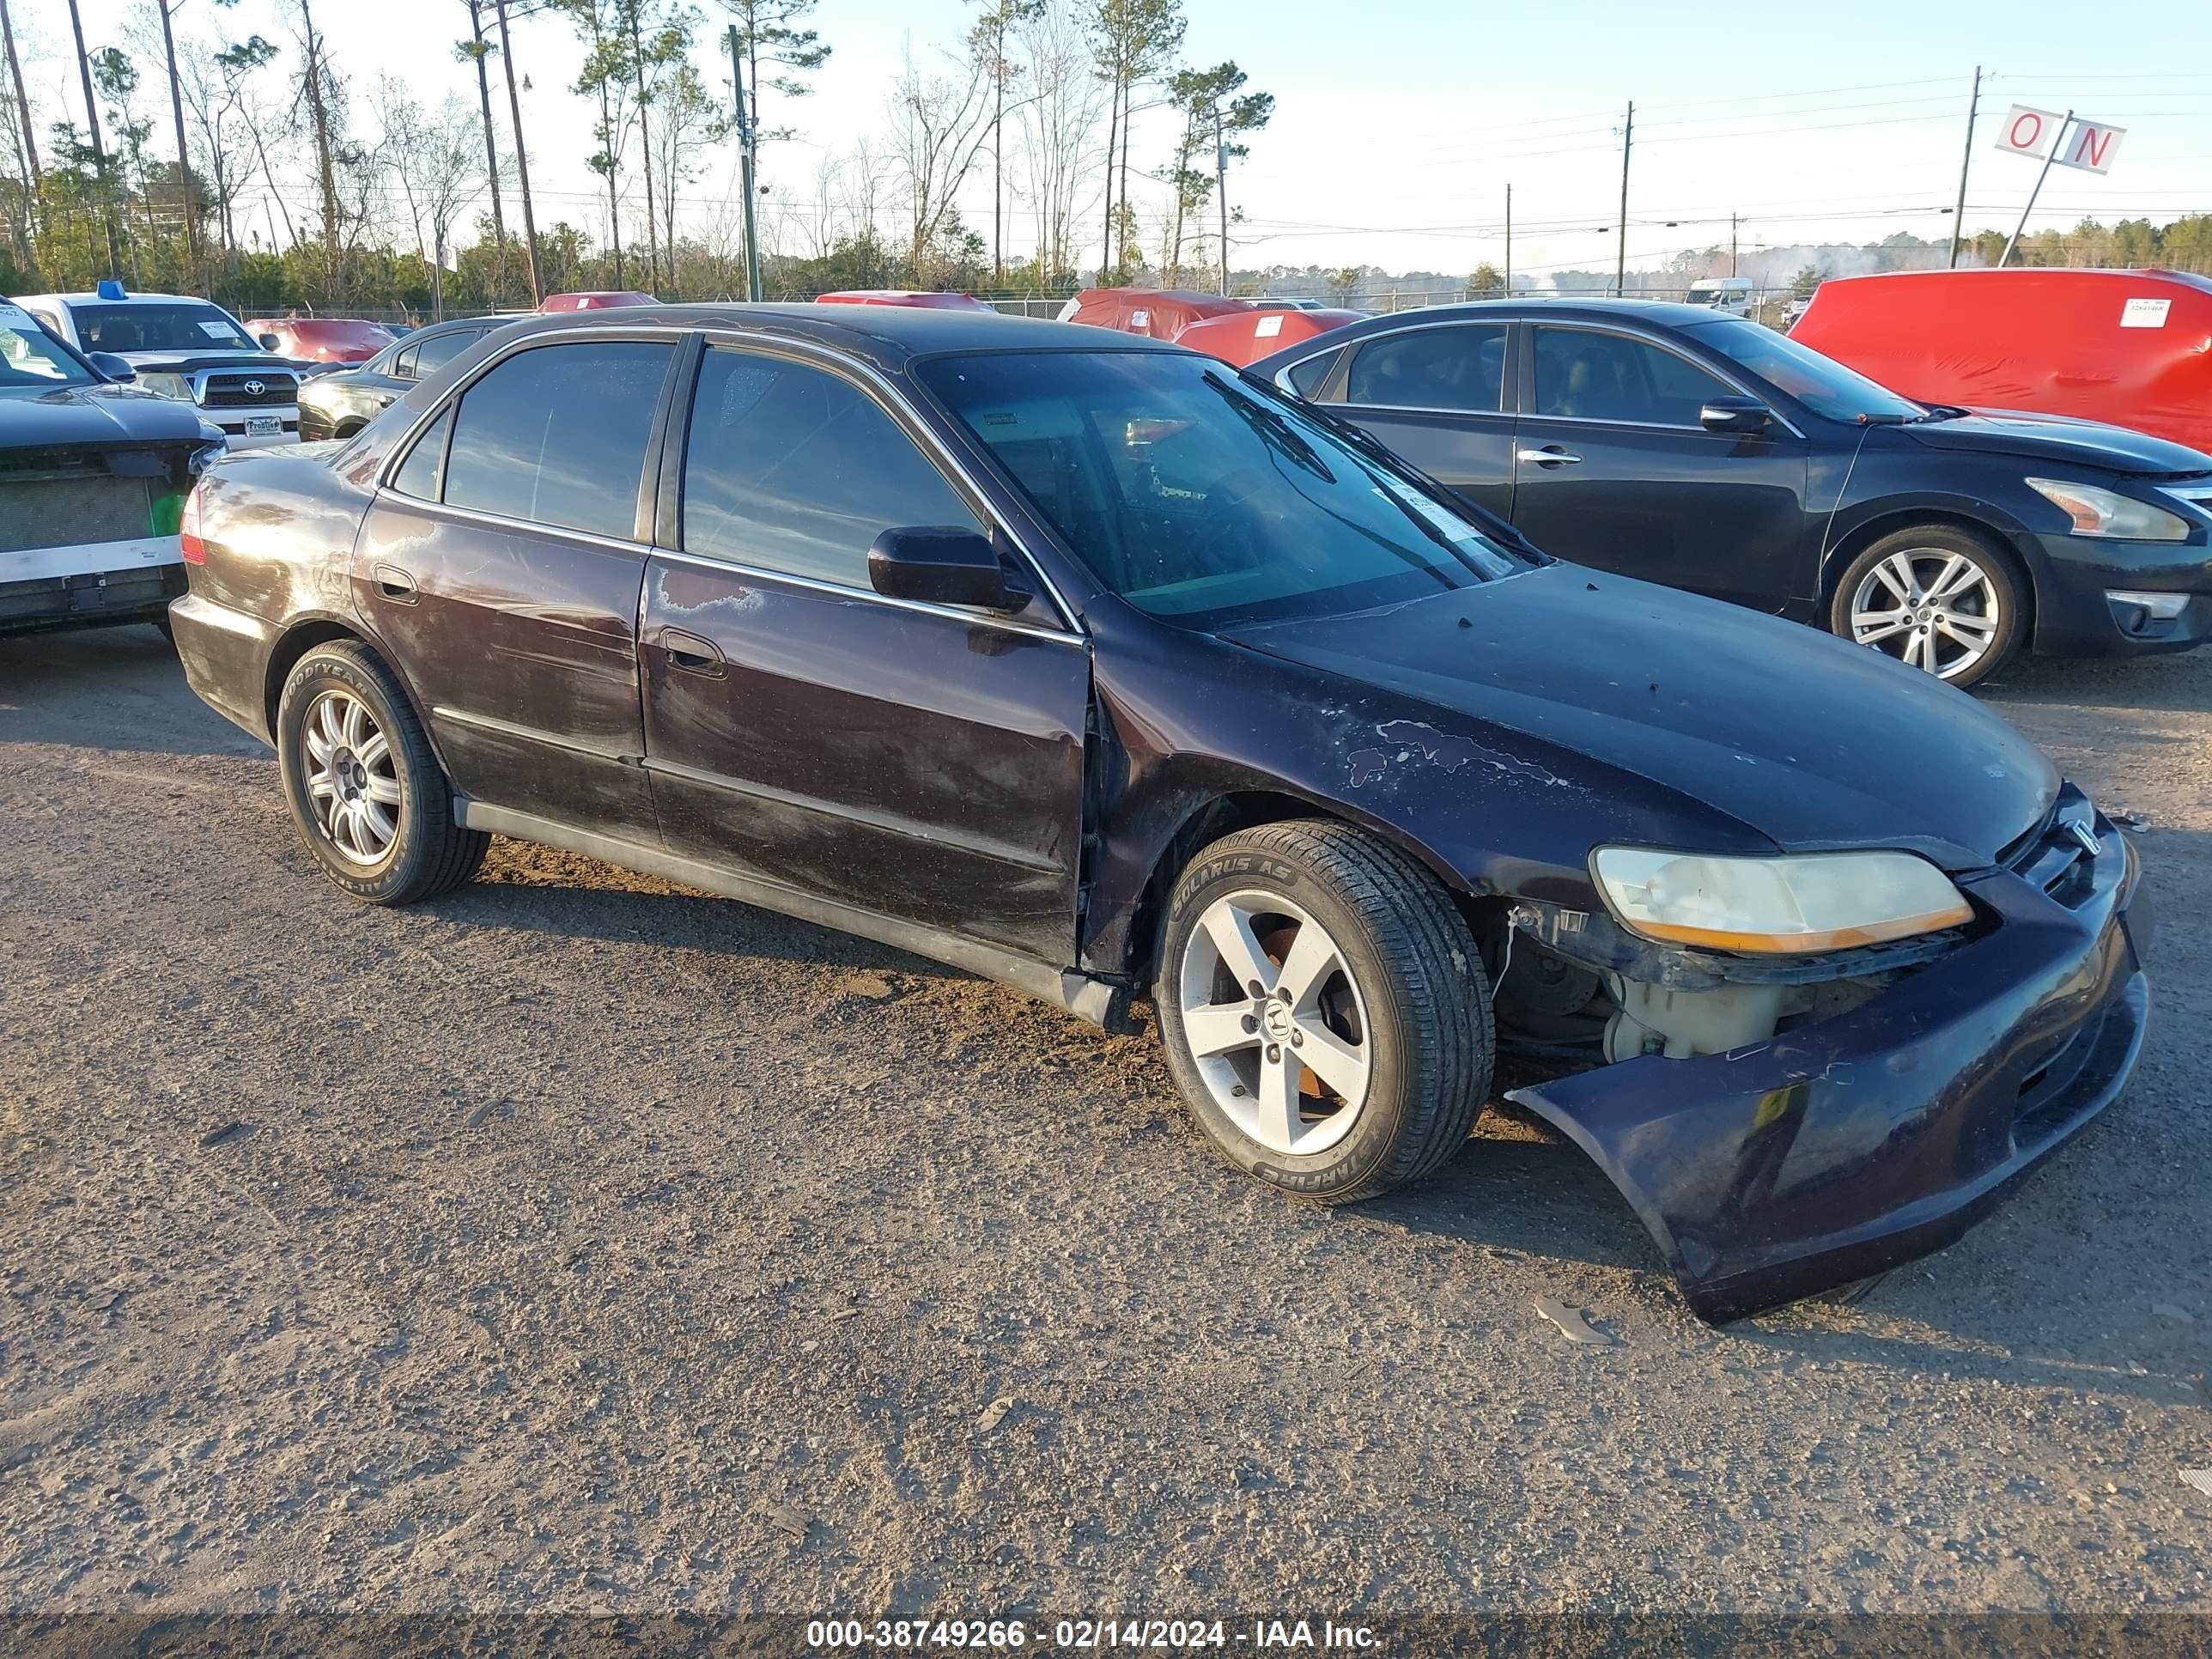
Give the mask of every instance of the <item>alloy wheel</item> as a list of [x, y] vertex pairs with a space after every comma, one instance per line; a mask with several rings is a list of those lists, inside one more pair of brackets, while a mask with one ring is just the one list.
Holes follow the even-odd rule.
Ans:
[[333, 690], [321, 693], [308, 708], [301, 730], [307, 758], [305, 787], [319, 831], [345, 860], [363, 866], [374, 866], [387, 856], [400, 824], [401, 792], [389, 741], [363, 700], [349, 692]]
[[1948, 681], [1966, 673], [1986, 658], [1999, 638], [2005, 620], [1996, 586], [1982, 567], [1961, 554], [1939, 548], [1903, 549], [1875, 564], [1862, 578], [1850, 600], [1851, 637]]
[[1183, 1037], [1197, 1071], [1216, 1104], [1242, 1133], [1273, 1152], [1304, 1156], [1327, 1151], [1350, 1133], [1366, 1102], [1373, 1066], [1368, 1013], [1344, 952], [1323, 927], [1300, 906], [1278, 895], [1245, 890], [1226, 896], [1209, 905], [1188, 938], [1178, 975], [1178, 1004]]

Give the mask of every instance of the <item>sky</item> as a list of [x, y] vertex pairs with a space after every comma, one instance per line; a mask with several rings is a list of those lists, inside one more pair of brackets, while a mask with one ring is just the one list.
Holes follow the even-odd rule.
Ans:
[[[1441, 0], [1188, 0], [1185, 60], [1205, 66], [1231, 58], [1278, 103], [1231, 179], [1237, 266], [1358, 265], [1455, 272], [1504, 262], [1505, 189], [1512, 185], [1515, 276], [1613, 264], [1626, 106], [1636, 104], [1628, 187], [1627, 264], [1655, 268], [1673, 251], [1729, 242], [1733, 213], [1741, 248], [1948, 234], [1976, 65], [1984, 73], [1967, 191], [1967, 225], [2010, 229], [2035, 179], [2036, 164], [1993, 148], [2002, 116], [2012, 102], [2081, 112], [2128, 130], [2109, 175], [2054, 169], [2029, 228], [2212, 210], [2212, 4], [2206, 0], [1856, 0], [1850, 5], [1673, 5], [1642, 0], [1526, 0], [1512, 6]], [[811, 193], [820, 163], [883, 131], [903, 53], [927, 64], [963, 35], [974, 0], [822, 0], [812, 21], [833, 51], [810, 97], [763, 111], [800, 132], [763, 158], [770, 207]], [[563, 19], [538, 15], [516, 26], [515, 61], [532, 85], [522, 101], [541, 224], [562, 217], [603, 235], [586, 106], [566, 92], [582, 53]], [[425, 102], [475, 88], [449, 46], [467, 30], [460, 0], [322, 1], [316, 17], [365, 121], [368, 88], [381, 72], [401, 76]], [[64, 0], [9, 0], [40, 118], [77, 102]], [[261, 32], [295, 58], [296, 0], [184, 0], [176, 26], [188, 41]], [[122, 44], [149, 0], [82, 0], [88, 46]], [[691, 222], [727, 208], [735, 156], [725, 149], [681, 200]], [[1171, 116], [1139, 113], [1132, 163], [1158, 167], [1173, 140]], [[727, 64], [711, 56], [720, 14], [703, 0], [700, 66], [709, 86], [727, 91]], [[988, 233], [992, 186], [986, 173], [963, 198], [968, 222]], [[1033, 219], [1014, 204], [1009, 251], [1032, 240]]]

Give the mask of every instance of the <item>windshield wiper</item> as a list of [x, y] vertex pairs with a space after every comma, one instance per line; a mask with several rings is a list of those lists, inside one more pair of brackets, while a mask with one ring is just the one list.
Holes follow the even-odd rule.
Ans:
[[1911, 423], [1927, 423], [1969, 417], [1972, 411], [1963, 407], [1942, 404], [1930, 404], [1923, 414], [1911, 418]]

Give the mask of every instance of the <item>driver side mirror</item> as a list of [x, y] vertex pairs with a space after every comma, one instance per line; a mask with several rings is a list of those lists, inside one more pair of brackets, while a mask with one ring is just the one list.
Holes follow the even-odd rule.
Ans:
[[1765, 431], [1773, 422], [1772, 412], [1756, 398], [1734, 395], [1710, 398], [1700, 409], [1699, 423], [1708, 432], [1750, 435]]
[[258, 343], [264, 349], [273, 353], [280, 350], [281, 342], [280, 337], [273, 332], [262, 332], [256, 337]]
[[136, 380], [137, 373], [129, 361], [119, 355], [103, 351], [93, 351], [86, 354], [86, 362], [108, 381], [128, 384]]
[[1025, 607], [1030, 597], [1010, 586], [1000, 556], [988, 538], [972, 529], [956, 526], [927, 526], [887, 528], [877, 537], [867, 552], [867, 568], [873, 590], [887, 597], [1012, 613]]

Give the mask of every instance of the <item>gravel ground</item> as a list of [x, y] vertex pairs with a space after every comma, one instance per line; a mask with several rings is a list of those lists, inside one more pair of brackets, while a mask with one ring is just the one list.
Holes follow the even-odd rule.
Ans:
[[[498, 842], [479, 885], [399, 914], [353, 904], [319, 879], [281, 805], [272, 758], [199, 705], [149, 629], [0, 644], [0, 1611], [477, 1610], [1057, 1613], [1608, 1608], [2212, 1610], [2212, 1503], [2178, 1474], [2212, 1466], [2212, 1229], [2208, 1229], [2212, 657], [2027, 669], [1991, 698], [2107, 805], [2136, 810], [2160, 918], [2154, 1030], [2131, 1092], [1983, 1228], [1853, 1307], [1820, 1303], [1716, 1332], [1689, 1316], [1628, 1209], [1578, 1153], [1499, 1120], [1425, 1187], [1335, 1216], [1274, 1197], [1206, 1156], [1146, 1039], [1109, 1037], [1015, 994], [887, 951], [568, 856]], [[1613, 1346], [1571, 1346], [1532, 1306], [1542, 1296], [1584, 1310]]]

